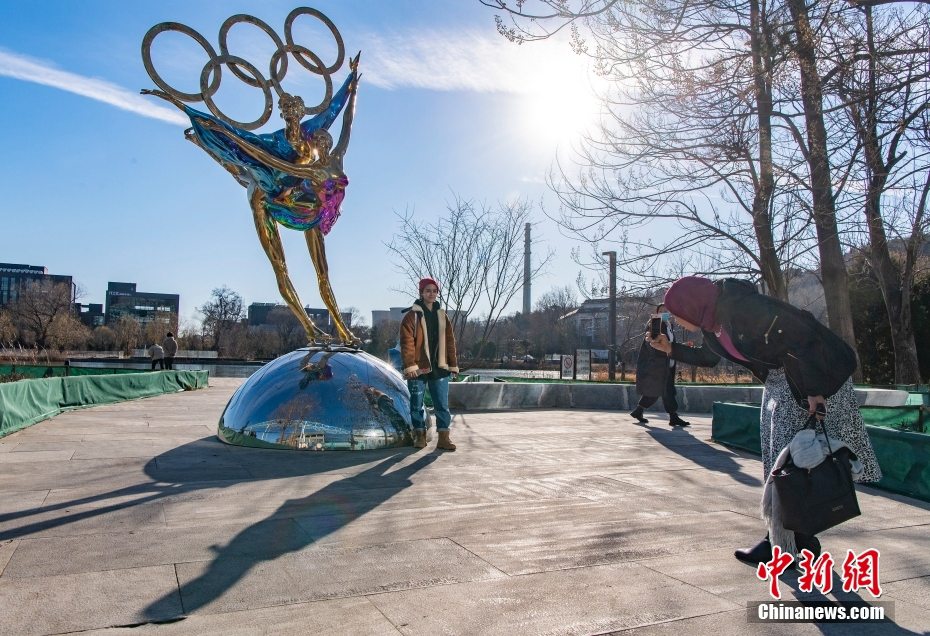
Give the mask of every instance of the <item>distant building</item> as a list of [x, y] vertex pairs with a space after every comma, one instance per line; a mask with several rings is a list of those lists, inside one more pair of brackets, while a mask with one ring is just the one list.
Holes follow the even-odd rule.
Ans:
[[278, 307], [286, 308], [284, 305], [275, 303], [264, 303], [252, 302], [247, 309], [247, 322], [248, 326], [260, 326], [268, 324], [268, 316], [271, 311]]
[[[286, 305], [278, 303], [256, 303], [249, 304], [247, 310], [248, 326], [253, 327], [270, 326], [268, 321], [271, 311], [277, 308], [285, 309], [290, 315], [290, 310]], [[326, 308], [312, 308], [304, 306], [304, 310], [310, 318], [319, 328], [328, 333], [334, 334], [335, 327]], [[340, 312], [343, 321], [347, 327], [351, 328], [351, 314], [346, 312]]]
[[108, 325], [117, 323], [122, 316], [131, 316], [144, 325], [160, 318], [170, 320], [179, 314], [179, 294], [172, 294], [136, 291], [136, 283], [109, 282], [106, 297], [105, 321]]
[[[570, 320], [574, 326], [579, 339], [579, 344], [584, 347], [604, 347], [607, 343], [610, 309], [610, 300], [605, 298], [585, 299], [579, 307], [560, 317], [560, 320]], [[617, 340], [620, 345], [634, 333], [642, 333], [646, 322], [653, 311], [657, 300], [624, 296], [617, 298]]]
[[403, 317], [403, 312], [409, 307], [392, 307], [388, 310], [372, 310], [372, 326], [376, 327], [383, 323], [391, 321], [394, 322], [400, 322]]
[[76, 289], [71, 276], [61, 275], [49, 275], [45, 266], [34, 266], [22, 264], [0, 263], [0, 307], [6, 306], [16, 300], [27, 284], [34, 282], [42, 282], [46, 281], [58, 284], [67, 284], [71, 291], [72, 302], [74, 301]]
[[74, 303], [74, 311], [84, 325], [93, 328], [100, 326], [105, 325], [105, 316], [103, 304], [88, 304]]

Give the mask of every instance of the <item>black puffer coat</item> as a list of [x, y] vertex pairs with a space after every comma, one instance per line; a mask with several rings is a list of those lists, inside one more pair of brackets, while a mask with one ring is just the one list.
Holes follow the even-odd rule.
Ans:
[[806, 408], [806, 398], [810, 395], [831, 396], [843, 385], [857, 367], [855, 352], [842, 339], [821, 323], [809, 312], [774, 298], [759, 294], [750, 282], [737, 279], [725, 279], [715, 283], [720, 291], [716, 306], [716, 320], [730, 336], [736, 348], [749, 362], [739, 360], [728, 354], [713, 331], [703, 331], [704, 346], [695, 348], [673, 342], [672, 357], [678, 361], [699, 366], [713, 366], [724, 357], [748, 369], [763, 383], [771, 369], [784, 368], [792, 392], [799, 403]]
[[[669, 358], [665, 353], [654, 348], [644, 340], [639, 352], [636, 373], [636, 390], [639, 395], [653, 397], [664, 396], [668, 373], [674, 373], [674, 367], [669, 367]], [[661, 332], [668, 337], [668, 324], [663, 320]], [[649, 327], [647, 322], [647, 332]]]

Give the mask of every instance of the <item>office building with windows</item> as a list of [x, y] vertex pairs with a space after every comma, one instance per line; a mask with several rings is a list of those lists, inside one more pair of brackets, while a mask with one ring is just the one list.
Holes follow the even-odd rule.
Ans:
[[179, 295], [163, 293], [137, 291], [135, 283], [109, 282], [106, 297], [105, 320], [106, 324], [112, 325], [118, 322], [121, 317], [129, 316], [134, 318], [144, 325], [159, 319], [171, 321], [179, 315]]
[[6, 306], [16, 300], [28, 284], [33, 283], [49, 282], [55, 284], [65, 284], [70, 288], [72, 304], [74, 301], [76, 289], [71, 276], [61, 275], [50, 275], [45, 266], [34, 266], [22, 264], [0, 263], [0, 307]]
[[[269, 327], [269, 316], [272, 310], [280, 309], [290, 313], [290, 309], [286, 305], [278, 303], [264, 303], [252, 302], [247, 309], [248, 323], [249, 327]], [[330, 312], [325, 308], [312, 308], [304, 306], [304, 310], [310, 318], [320, 329], [330, 334], [335, 334], [335, 326], [330, 316]], [[351, 329], [351, 313], [345, 312], [340, 312], [343, 322]]]

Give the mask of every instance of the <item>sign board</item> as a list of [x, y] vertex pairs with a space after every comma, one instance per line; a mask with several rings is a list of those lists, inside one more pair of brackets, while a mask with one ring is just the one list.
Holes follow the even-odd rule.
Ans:
[[587, 349], [576, 350], [576, 380], [591, 380], [591, 350]]
[[570, 355], [561, 355], [561, 379], [574, 379], [574, 358]]

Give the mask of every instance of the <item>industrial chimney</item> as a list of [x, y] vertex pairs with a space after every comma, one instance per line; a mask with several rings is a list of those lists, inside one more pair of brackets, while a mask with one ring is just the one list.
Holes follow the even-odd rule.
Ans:
[[531, 224], [527, 222], [525, 225], [525, 243], [524, 266], [523, 297], [523, 315], [526, 316], [531, 312]]

